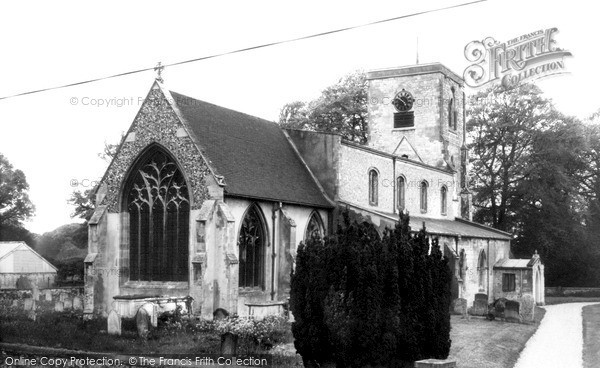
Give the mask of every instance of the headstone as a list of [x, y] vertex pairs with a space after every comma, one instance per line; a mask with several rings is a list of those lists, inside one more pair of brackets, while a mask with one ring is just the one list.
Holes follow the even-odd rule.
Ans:
[[523, 321], [530, 322], [534, 322], [535, 302], [533, 296], [526, 294], [521, 298], [520, 305], [520, 314]]
[[107, 321], [107, 332], [110, 334], [117, 335], [121, 335], [121, 318], [116, 311], [112, 310], [111, 311], [108, 316]]
[[25, 311], [29, 311], [33, 309], [33, 298], [26, 298], [28, 299], [24, 299], [24, 309]]
[[65, 299], [63, 303], [65, 309], [72, 309], [73, 305], [72, 304], [72, 300], [70, 299]]
[[29, 316], [27, 317], [33, 321], [36, 321], [37, 317], [36, 311], [34, 310], [30, 310], [32, 311], [29, 311], [27, 315]]
[[64, 310], [64, 306], [62, 302], [58, 301], [57, 301], [54, 308], [55, 312], [63, 312]]
[[32, 287], [31, 281], [25, 276], [21, 276], [17, 279], [16, 284], [16, 288], [19, 289], [31, 289]]
[[224, 333], [221, 337], [221, 355], [231, 355], [235, 356], [237, 353], [237, 348], [238, 336], [228, 332], [229, 333]]
[[136, 324], [138, 335], [139, 337], [143, 338], [147, 338], [149, 332], [150, 322], [150, 317], [148, 313], [145, 308], [140, 308], [137, 313], [136, 316]]
[[226, 318], [230, 315], [229, 314], [225, 309], [221, 308], [217, 308], [213, 313], [213, 320], [221, 320]]
[[73, 299], [73, 304], [72, 306], [74, 310], [81, 310], [82, 308], [82, 302], [80, 297], [79, 296], [75, 296]]
[[463, 315], [465, 312], [467, 307], [467, 303], [466, 299], [462, 298], [458, 298], [454, 300], [453, 299], [452, 306], [453, 304], [452, 313], [458, 315]]
[[157, 327], [158, 317], [158, 308], [157, 304], [153, 303], [145, 303], [141, 308], [142, 310], [142, 308], [147, 312], [151, 326], [156, 327]]
[[470, 309], [470, 313], [474, 315], [481, 316], [487, 316], [488, 312], [488, 301], [487, 294], [485, 294], [479, 293], [475, 295], [475, 299], [473, 305], [474, 306]]
[[511, 321], [520, 322], [521, 320], [519, 312], [519, 302], [512, 300], [507, 300], [505, 306], [504, 316], [507, 320]]
[[48, 301], [52, 301], [52, 295], [51, 291], [47, 289], [45, 292], [45, 300]]
[[32, 296], [34, 300], [39, 301], [39, 293], [40, 295], [39, 289], [36, 284], [33, 284], [32, 287]]

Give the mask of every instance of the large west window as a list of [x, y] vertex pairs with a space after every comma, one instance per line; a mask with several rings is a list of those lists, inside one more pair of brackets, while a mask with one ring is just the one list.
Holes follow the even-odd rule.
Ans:
[[183, 174], [169, 154], [159, 147], [154, 147], [144, 154], [130, 173], [125, 187], [124, 202], [129, 221], [123, 225], [129, 227], [129, 280], [134, 281], [188, 281], [188, 248], [190, 207], [188, 189]]
[[259, 207], [255, 204], [248, 209], [241, 225], [238, 241], [239, 247], [239, 287], [264, 288], [264, 258], [267, 239], [265, 223]]

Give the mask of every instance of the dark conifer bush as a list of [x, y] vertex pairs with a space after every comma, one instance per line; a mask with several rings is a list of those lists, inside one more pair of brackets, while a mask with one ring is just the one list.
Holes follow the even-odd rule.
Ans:
[[299, 247], [295, 270], [292, 274], [290, 302], [295, 321], [292, 327], [296, 348], [308, 366], [315, 362], [334, 361], [340, 367], [361, 367], [369, 365], [400, 366], [405, 363], [428, 358], [446, 358], [450, 348], [450, 327], [451, 275], [446, 258], [442, 254], [436, 238], [431, 243], [425, 229], [411, 235], [408, 215], [401, 214], [399, 222], [393, 230], [387, 229], [382, 238], [370, 223], [351, 222], [347, 211], [344, 215], [344, 224], [339, 226], [336, 236], [324, 240], [312, 239]]

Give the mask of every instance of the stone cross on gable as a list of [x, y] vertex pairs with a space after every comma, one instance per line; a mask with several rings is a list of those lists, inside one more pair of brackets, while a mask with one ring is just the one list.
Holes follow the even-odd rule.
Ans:
[[163, 78], [162, 77], [162, 72], [165, 67], [164, 66], [163, 67], [161, 62], [158, 62], [157, 66], [153, 70], [157, 72], [156, 80], [162, 83], [164, 82]]

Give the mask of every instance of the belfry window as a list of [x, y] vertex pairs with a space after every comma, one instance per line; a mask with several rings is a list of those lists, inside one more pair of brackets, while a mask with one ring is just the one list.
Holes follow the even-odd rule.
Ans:
[[371, 169], [369, 172], [369, 204], [373, 206], [377, 206], [378, 204], [378, 173], [375, 169]]
[[238, 241], [239, 247], [239, 287], [264, 288], [264, 257], [267, 239], [266, 236], [266, 229], [262, 214], [258, 206], [254, 204], [248, 210], [241, 225]]
[[128, 217], [129, 236], [129, 280], [134, 281], [188, 281], [188, 267], [189, 219], [190, 207], [188, 189], [183, 175], [170, 155], [161, 148], [155, 147], [146, 153], [131, 172], [125, 187], [124, 200]]

